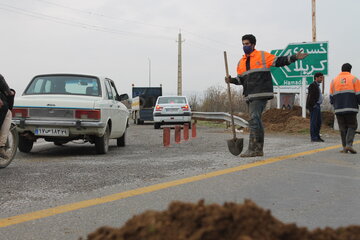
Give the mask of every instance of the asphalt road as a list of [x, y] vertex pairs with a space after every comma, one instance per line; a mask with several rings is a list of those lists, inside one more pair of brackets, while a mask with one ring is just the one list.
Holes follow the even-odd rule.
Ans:
[[[128, 130], [127, 146], [123, 148], [116, 147], [116, 142], [112, 141], [109, 153], [105, 155], [96, 155], [92, 145], [88, 144], [71, 143], [60, 147], [50, 143], [38, 142], [30, 154], [18, 153], [13, 163], [7, 168], [0, 170], [0, 239], [76, 239], [89, 233], [104, 225], [121, 226], [127, 219], [148, 209], [162, 210], [166, 208], [171, 201], [178, 200], [194, 202], [204, 198], [207, 203], [242, 202], [246, 198], [251, 199], [264, 208], [270, 209], [274, 215], [284, 222], [292, 222], [312, 228], [329, 226], [334, 227], [360, 223], [360, 161], [359, 154], [340, 154], [339, 136], [324, 136], [326, 143], [311, 143], [307, 135], [266, 134], [264, 157], [242, 159], [231, 155], [227, 150], [226, 139], [230, 138], [230, 134], [222, 129], [203, 127], [198, 127], [198, 137], [175, 145], [172, 137], [172, 145], [166, 148], [162, 146], [162, 131], [153, 129], [152, 125], [131, 126]], [[354, 147], [360, 152], [359, 144]]]

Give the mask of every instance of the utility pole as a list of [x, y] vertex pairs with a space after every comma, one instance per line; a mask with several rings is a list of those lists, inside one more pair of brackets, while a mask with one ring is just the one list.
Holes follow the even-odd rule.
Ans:
[[[316, 42], [316, 0], [312, 0], [312, 41], [315, 42]], [[325, 83], [323, 80], [322, 85], [322, 94], [324, 94], [325, 87]]]
[[148, 58], [149, 66], [149, 87], [151, 87], [151, 60], [152, 59]]
[[316, 42], [316, 0], [312, 0], [312, 41], [315, 42]]
[[181, 38], [181, 32], [179, 32], [178, 37], [178, 70], [178, 80], [177, 95], [180, 96], [182, 95], [182, 42], [184, 42]]

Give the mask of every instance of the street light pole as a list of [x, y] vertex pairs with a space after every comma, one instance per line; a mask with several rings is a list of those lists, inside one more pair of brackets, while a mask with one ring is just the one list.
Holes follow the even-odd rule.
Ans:
[[149, 66], [149, 87], [151, 87], [151, 60], [152, 59], [148, 58]]

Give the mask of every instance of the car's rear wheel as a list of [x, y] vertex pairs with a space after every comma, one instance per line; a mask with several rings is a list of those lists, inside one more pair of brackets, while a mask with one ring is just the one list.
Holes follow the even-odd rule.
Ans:
[[19, 135], [18, 148], [20, 152], [28, 153], [32, 150], [33, 144], [34, 142], [31, 140], [23, 136]]
[[100, 137], [95, 137], [95, 147], [96, 153], [100, 154], [104, 154], [108, 152], [109, 146], [109, 140], [110, 130], [108, 124], [107, 126], [104, 135]]
[[160, 123], [154, 123], [154, 129], [159, 129], [161, 125]]
[[117, 139], [117, 146], [120, 147], [124, 147], [126, 144], [126, 140], [125, 142], [126, 138], [126, 129], [124, 133], [120, 138]]

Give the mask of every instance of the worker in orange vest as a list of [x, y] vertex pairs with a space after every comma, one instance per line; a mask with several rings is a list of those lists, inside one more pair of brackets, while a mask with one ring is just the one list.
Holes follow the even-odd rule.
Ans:
[[341, 138], [343, 149], [339, 152], [345, 153], [349, 152], [355, 154], [358, 152], [352, 147], [358, 124], [357, 121], [357, 113], [359, 112], [360, 98], [360, 80], [351, 74], [352, 65], [348, 63], [342, 65], [341, 73], [336, 77], [332, 81], [330, 85], [330, 103], [333, 105], [335, 114], [337, 119], [340, 131]]
[[243, 94], [244, 94], [248, 104], [250, 119], [249, 123], [250, 133], [248, 150], [239, 156], [244, 157], [250, 157], [263, 156], [264, 136], [264, 130], [261, 117], [264, 109], [268, 100], [273, 98], [273, 85], [270, 71], [270, 67], [280, 67], [291, 64], [297, 60], [303, 59], [309, 54], [303, 53], [300, 50], [296, 55], [279, 57], [264, 51], [255, 50], [256, 40], [255, 36], [251, 34], [247, 34], [242, 37], [243, 50], [245, 54], [240, 60], [237, 67], [237, 78], [225, 77], [225, 81], [237, 85], [243, 85]]

